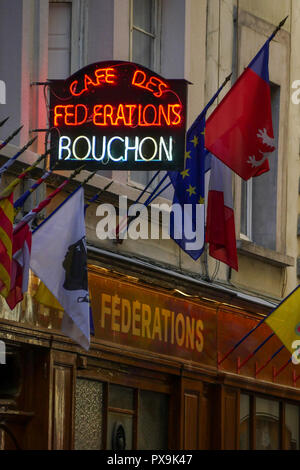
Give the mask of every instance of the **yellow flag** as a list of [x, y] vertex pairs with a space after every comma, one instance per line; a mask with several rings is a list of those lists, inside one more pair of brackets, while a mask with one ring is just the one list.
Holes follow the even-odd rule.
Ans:
[[38, 302], [44, 305], [44, 306], [58, 310], [64, 311], [63, 307], [60, 304], [50, 291], [48, 289], [42, 281], [40, 281], [40, 283], [36, 292], [34, 296], [34, 299]]
[[300, 286], [298, 286], [289, 296], [284, 299], [265, 321], [279, 338], [292, 355], [295, 350], [292, 345], [295, 340], [300, 340]]

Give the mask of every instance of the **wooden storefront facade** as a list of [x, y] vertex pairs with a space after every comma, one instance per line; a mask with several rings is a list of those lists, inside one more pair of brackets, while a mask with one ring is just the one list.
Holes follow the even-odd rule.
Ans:
[[108, 267], [91, 259], [89, 276], [95, 332], [90, 349], [87, 353], [59, 332], [62, 313], [36, 305], [32, 300], [32, 321], [1, 319], [0, 339], [6, 342], [7, 354], [7, 365], [0, 365], [2, 375], [0, 421], [1, 448], [44, 449], [113, 449], [119, 436], [117, 430], [121, 428], [126, 449], [284, 449], [299, 448], [300, 398], [297, 367], [291, 364], [280, 370], [290, 357], [284, 349], [262, 371], [256, 372], [281, 345], [275, 336], [250, 360], [243, 366], [243, 361], [271, 332], [264, 324], [218, 367], [218, 360], [270, 310], [270, 306], [253, 299], [240, 297], [228, 289], [206, 283], [198, 284], [192, 280], [159, 274], [131, 266]]

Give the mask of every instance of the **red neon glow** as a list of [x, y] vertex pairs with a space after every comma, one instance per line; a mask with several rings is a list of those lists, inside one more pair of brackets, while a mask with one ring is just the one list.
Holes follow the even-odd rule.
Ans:
[[127, 104], [119, 104], [117, 108], [109, 104], [104, 105], [95, 105], [93, 111], [93, 124], [97, 126], [114, 126], [118, 127], [122, 126], [129, 127], [135, 126], [146, 127], [158, 126], [156, 127], [166, 126], [170, 127], [180, 125], [182, 121], [181, 112], [182, 106], [179, 104], [162, 105], [156, 106], [152, 104], [145, 105]]
[[75, 105], [58, 105], [54, 107], [54, 126], [59, 127], [60, 125], [73, 126], [79, 126], [85, 123], [88, 115], [88, 107], [83, 104], [79, 104]]
[[80, 126], [88, 121], [88, 116], [92, 117], [93, 125], [100, 126], [106, 127], [110, 126], [121, 127], [131, 127], [135, 126], [142, 127], [160, 127], [164, 126], [171, 127], [177, 126], [181, 124], [182, 120], [181, 112], [182, 106], [179, 104], [158, 105], [150, 104], [145, 105], [139, 104], [124, 104], [120, 103], [117, 107], [110, 104], [96, 104], [90, 112], [88, 106], [84, 104], [70, 105], [58, 105], [54, 107], [54, 127], [67, 126]]
[[78, 84], [78, 80], [73, 81], [70, 86], [70, 91], [73, 96], [79, 96], [86, 92], [91, 86], [96, 87], [106, 83], [109, 84], [116, 84], [116, 80], [117, 76], [115, 72], [114, 68], [109, 67], [105, 68], [96, 69], [94, 73], [95, 77], [95, 81], [87, 74], [84, 75], [84, 88], [77, 92]]
[[147, 76], [145, 72], [139, 69], [134, 72], [132, 81], [132, 85], [141, 88], [145, 89], [151, 92], [154, 96], [158, 98], [162, 95], [165, 90], [169, 88], [167, 84], [163, 81], [157, 77], [153, 76], [149, 78], [147, 78]]

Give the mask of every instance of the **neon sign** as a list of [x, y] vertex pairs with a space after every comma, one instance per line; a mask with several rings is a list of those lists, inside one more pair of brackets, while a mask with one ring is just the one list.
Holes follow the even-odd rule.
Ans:
[[176, 170], [182, 169], [184, 164], [187, 82], [183, 80], [166, 80], [148, 69], [136, 64], [128, 62], [111, 61], [89, 65], [65, 80], [52, 80], [50, 84], [50, 107], [49, 118], [51, 138], [51, 167], [58, 162], [57, 169], [73, 169], [85, 162], [89, 169], [118, 169], [151, 170], [155, 169]]

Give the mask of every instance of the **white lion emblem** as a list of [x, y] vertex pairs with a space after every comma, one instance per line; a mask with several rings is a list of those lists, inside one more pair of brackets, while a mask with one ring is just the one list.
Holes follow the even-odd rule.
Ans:
[[260, 149], [259, 151], [263, 156], [260, 160], [256, 160], [255, 156], [249, 156], [247, 163], [251, 164], [252, 168], [257, 167], [262, 165], [271, 153], [273, 153], [276, 147], [275, 146], [275, 139], [269, 136], [265, 128], [263, 130], [261, 129], [258, 130], [257, 137], [261, 139], [263, 144], [267, 146], [271, 149], [269, 152], [262, 152]]

